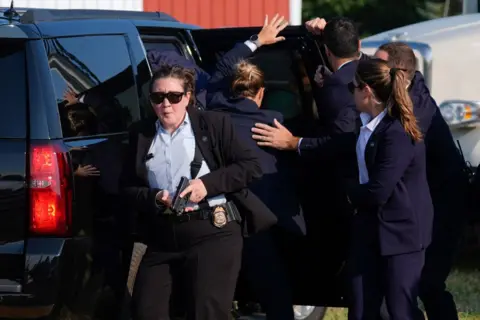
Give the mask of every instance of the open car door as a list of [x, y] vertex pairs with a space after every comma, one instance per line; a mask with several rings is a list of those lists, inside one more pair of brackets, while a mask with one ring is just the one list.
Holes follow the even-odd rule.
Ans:
[[[292, 188], [301, 196], [303, 209], [307, 225], [310, 224], [308, 235], [299, 239], [294, 237], [286, 239], [285, 258], [289, 267], [294, 288], [294, 304], [299, 305], [332, 306], [344, 306], [344, 294], [345, 284], [344, 270], [348, 239], [348, 219], [322, 209], [322, 204], [315, 201], [316, 197], [315, 182], [322, 177], [316, 177], [314, 173], [318, 163], [304, 161], [301, 157], [297, 157], [298, 162], [294, 168], [297, 182]], [[260, 67], [265, 75], [266, 90], [262, 108], [279, 111], [284, 115], [284, 124], [294, 135], [304, 137], [315, 136], [318, 123], [317, 108], [313, 98], [316, 87], [313, 80], [316, 68], [325, 61], [321, 39], [313, 39], [303, 27], [289, 26], [281, 34], [286, 40], [276, 44], [263, 47], [256, 51], [251, 61]], [[197, 46], [195, 54], [198, 64], [211, 74], [217, 60], [238, 42], [243, 42], [259, 32], [260, 28], [250, 27], [246, 28], [205, 29], [190, 31]]]

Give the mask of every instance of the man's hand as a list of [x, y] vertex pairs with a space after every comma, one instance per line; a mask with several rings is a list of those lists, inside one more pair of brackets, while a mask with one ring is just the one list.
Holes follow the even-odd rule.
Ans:
[[69, 85], [68, 87], [64, 93], [63, 99], [67, 101], [66, 102], [65, 106], [69, 106], [75, 104], [79, 102], [78, 99], [77, 95], [74, 91]]
[[268, 23], [268, 14], [265, 18], [264, 26], [258, 35], [258, 40], [261, 45], [267, 45], [276, 43], [285, 40], [285, 37], [278, 37], [278, 34], [287, 27], [289, 21], [285, 21], [283, 15], [280, 19], [277, 13], [272, 20]]
[[74, 174], [79, 176], [84, 177], [100, 176], [100, 171], [95, 167], [91, 165], [84, 165], [86, 166], [79, 165], [77, 169], [75, 170]]
[[252, 135], [252, 138], [257, 141], [258, 146], [263, 146], [270, 147], [281, 150], [296, 150], [299, 141], [299, 137], [294, 137], [286, 128], [275, 119], [274, 122], [274, 127], [264, 124], [260, 123], [256, 123], [254, 128], [251, 129], [255, 134]]
[[327, 23], [325, 19], [321, 18], [315, 18], [310, 20], [305, 23], [305, 26], [307, 30], [308, 31], [315, 35], [320, 35], [323, 31]]
[[156, 201], [163, 204], [168, 208], [171, 207], [172, 203], [172, 199], [168, 191], [166, 190], [162, 190], [156, 194]]
[[189, 182], [189, 184], [179, 196], [183, 198], [183, 197], [189, 193], [191, 193], [189, 200], [190, 201], [194, 203], [198, 203], [202, 200], [207, 196], [207, 191], [204, 184], [203, 184], [202, 180], [198, 179], [194, 179]]
[[315, 77], [314, 75], [314, 80], [318, 87], [323, 87], [324, 82], [325, 78], [331, 75], [332, 73], [328, 68], [323, 65], [320, 65], [316, 70]]

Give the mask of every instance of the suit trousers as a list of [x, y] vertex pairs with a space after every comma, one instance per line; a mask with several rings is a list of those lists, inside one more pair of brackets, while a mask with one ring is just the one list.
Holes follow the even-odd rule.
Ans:
[[293, 302], [292, 291], [286, 266], [280, 251], [279, 245], [275, 240], [275, 232], [271, 229], [251, 236], [244, 240], [244, 264], [246, 271], [245, 276], [256, 297], [260, 303], [266, 314], [266, 319], [279, 320], [290, 320], [294, 319], [293, 308], [292, 309]]
[[134, 287], [132, 299], [132, 315], [134, 320], [170, 320], [172, 300], [182, 306], [186, 313], [186, 320], [229, 320], [238, 276], [240, 270], [243, 241], [240, 224], [236, 221], [228, 223], [224, 228], [217, 228], [208, 220], [193, 220], [188, 222], [178, 223], [162, 221], [156, 227], [157, 231], [154, 238], [150, 238], [147, 250], [140, 265]]
[[432, 242], [426, 250], [425, 265], [423, 269], [420, 285], [420, 297], [424, 305], [429, 320], [458, 320], [457, 308], [452, 295], [448, 292], [445, 284], [453, 265], [464, 228], [466, 224], [466, 214], [465, 201], [461, 195], [454, 197], [444, 194], [435, 197], [434, 200], [435, 213], [433, 227]]
[[424, 250], [405, 254], [386, 256], [380, 256], [378, 245], [372, 244], [368, 245], [359, 240], [360, 245], [353, 245], [349, 261], [350, 283], [350, 295], [348, 320], [366, 320], [377, 319], [383, 298], [385, 297], [386, 305], [391, 320], [414, 320], [423, 319], [423, 315], [418, 307], [419, 284], [425, 257]]

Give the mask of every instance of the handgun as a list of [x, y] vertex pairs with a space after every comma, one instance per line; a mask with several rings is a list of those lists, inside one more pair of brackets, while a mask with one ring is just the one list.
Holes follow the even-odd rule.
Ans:
[[172, 201], [172, 205], [171, 209], [175, 214], [180, 215], [182, 214], [189, 200], [191, 193], [189, 193], [182, 198], [180, 195], [187, 187], [189, 184], [189, 179], [183, 176], [184, 177], [181, 177], [180, 181], [177, 187], [176, 193]]

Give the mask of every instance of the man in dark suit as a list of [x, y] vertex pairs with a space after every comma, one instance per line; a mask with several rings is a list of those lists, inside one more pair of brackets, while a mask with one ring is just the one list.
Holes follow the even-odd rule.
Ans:
[[258, 141], [258, 145], [271, 147], [282, 150], [297, 150], [301, 156], [322, 155], [322, 145], [327, 145], [331, 135], [348, 132], [354, 132], [359, 113], [355, 110], [353, 96], [348, 90], [348, 84], [353, 80], [359, 55], [360, 41], [357, 29], [352, 21], [346, 18], [340, 18], [332, 19], [327, 25], [318, 25], [316, 20], [325, 20], [317, 18], [306, 23], [307, 29], [316, 34], [322, 33], [327, 57], [334, 72], [323, 83], [321, 87], [315, 90], [315, 101], [317, 105], [320, 122], [319, 126], [320, 136], [308, 138], [295, 137], [284, 127], [280, 123], [276, 122], [274, 127], [259, 124], [251, 130], [254, 132], [253, 138]]
[[[351, 20], [344, 18], [336, 18], [329, 22], [323, 30], [323, 37], [326, 53], [333, 72], [324, 82], [323, 86], [314, 88], [314, 96], [318, 111], [319, 118], [316, 137], [295, 137], [282, 125], [276, 120], [273, 127], [265, 124], [257, 123], [253, 129], [253, 137], [257, 142], [259, 146], [270, 147], [281, 150], [288, 150], [297, 151], [307, 175], [302, 183], [303, 187], [301, 193], [304, 212], [307, 225], [307, 236], [314, 237], [311, 242], [325, 242], [325, 236], [329, 231], [323, 235], [318, 231], [328, 224], [335, 232], [329, 235], [330, 241], [336, 241], [338, 246], [346, 248], [348, 241], [348, 232], [345, 227], [351, 213], [351, 205], [346, 201], [344, 180], [352, 176], [352, 168], [355, 168], [354, 156], [348, 157], [332, 157], [328, 149], [332, 138], [336, 136], [355, 132], [358, 116], [353, 97], [348, 88], [348, 84], [353, 80], [357, 64], [360, 42], [357, 29]], [[321, 34], [323, 26], [319, 26], [316, 19], [306, 23], [307, 29], [316, 34]], [[339, 249], [335, 254], [341, 254]]]
[[437, 104], [431, 96], [421, 73], [416, 70], [416, 60], [414, 52], [407, 44], [400, 42], [393, 42], [382, 45], [374, 55], [379, 58], [388, 61], [392, 67], [406, 69], [411, 82], [409, 92], [413, 102], [414, 110], [420, 128], [425, 135], [427, 170], [427, 177], [434, 207], [434, 220], [432, 242], [426, 251], [425, 263], [420, 284], [420, 297], [424, 305], [429, 319], [436, 320], [457, 320], [458, 316], [455, 303], [452, 296], [446, 289], [445, 282], [451, 270], [456, 250], [466, 221], [468, 198], [468, 178], [465, 172], [465, 163], [455, 144], [449, 128], [441, 114]]

